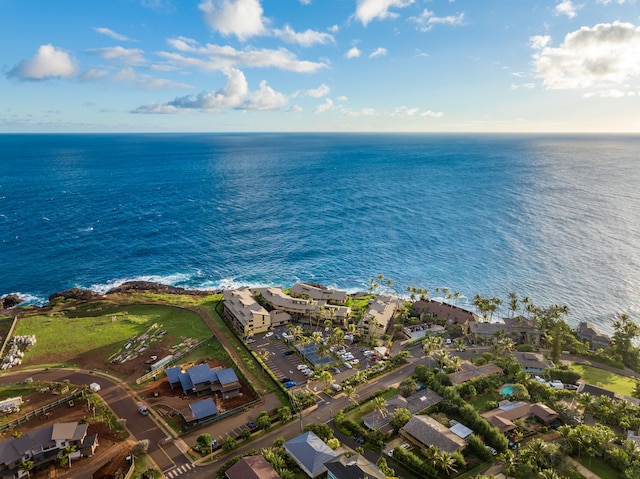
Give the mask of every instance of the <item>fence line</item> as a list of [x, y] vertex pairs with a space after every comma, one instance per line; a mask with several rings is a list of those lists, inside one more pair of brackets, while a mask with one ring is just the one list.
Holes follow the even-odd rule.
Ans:
[[188, 350], [181, 353], [177, 355], [168, 363], [159, 367], [156, 369], [144, 374], [136, 380], [136, 384], [141, 384], [164, 372], [168, 367], [172, 366], [181, 359], [196, 350], [200, 348], [212, 340], [217, 339], [215, 335], [213, 335], [201, 341]]
[[83, 391], [77, 390], [72, 394], [29, 412], [22, 416], [0, 426], [0, 432], [3, 432], [27, 421], [35, 417], [46, 414], [49, 411], [61, 405], [66, 404], [75, 399], [83, 395]]
[[15, 316], [12, 322], [12, 324], [7, 334], [0, 350], [0, 359], [4, 356], [4, 352], [12, 336], [18, 321], [18, 317], [16, 316]]

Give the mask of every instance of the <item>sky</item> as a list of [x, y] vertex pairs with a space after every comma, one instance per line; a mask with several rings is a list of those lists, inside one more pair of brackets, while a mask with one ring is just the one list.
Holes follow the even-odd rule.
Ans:
[[640, 0], [90, 0], [0, 0], [0, 132], [349, 132], [587, 132], [640, 133]]

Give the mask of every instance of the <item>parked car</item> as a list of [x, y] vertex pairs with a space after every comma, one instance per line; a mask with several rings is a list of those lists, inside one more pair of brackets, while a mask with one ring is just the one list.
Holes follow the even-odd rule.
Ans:
[[283, 355], [286, 356], [293, 355], [294, 353], [295, 352], [291, 350], [287, 350], [283, 352]]
[[281, 338], [280, 334], [275, 334], [275, 336], [274, 336], [276, 340], [280, 340]]
[[490, 451], [492, 455], [496, 456], [497, 455], [497, 451], [493, 447], [486, 445], [485, 447]]
[[365, 440], [363, 436], [356, 436], [354, 439], [356, 443], [360, 444], [364, 444]]
[[246, 427], [252, 432], [256, 431], [258, 428], [255, 422], [251, 421], [246, 424]]
[[359, 363], [359, 360], [356, 358], [353, 359], [352, 360], [351, 358], [350, 363], [354, 365]]
[[345, 361], [343, 364], [344, 364], [345, 368], [349, 369], [353, 369], [353, 367], [350, 363]]
[[149, 415], [149, 411], [148, 408], [144, 407], [140, 407], [138, 410], [138, 411], [141, 415], [145, 416]]
[[271, 335], [272, 337], [274, 333], [272, 332], [267, 332], [264, 337], [267, 338], [271, 337]]
[[290, 377], [284, 377], [280, 379], [281, 384], [282, 383], [286, 383], [292, 380], [291, 379]]
[[290, 388], [296, 386], [297, 383], [294, 381], [289, 381], [283, 386], [286, 388]]
[[337, 373], [335, 374], [340, 373], [340, 369], [334, 366], [332, 367], [331, 368], [332, 372]]
[[300, 364], [295, 367], [299, 370], [308, 369], [308, 367], [307, 366], [303, 364]]

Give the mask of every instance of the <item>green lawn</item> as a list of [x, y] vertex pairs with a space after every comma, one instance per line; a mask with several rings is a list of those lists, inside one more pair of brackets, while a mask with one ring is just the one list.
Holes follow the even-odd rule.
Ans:
[[616, 479], [621, 475], [613, 468], [606, 463], [600, 458], [596, 457], [590, 459], [585, 457], [575, 457], [573, 458], [602, 479]]
[[574, 364], [572, 368], [581, 373], [584, 381], [590, 384], [610, 390], [620, 394], [631, 396], [633, 391], [635, 388], [635, 383], [634, 379], [630, 378], [601, 369], [589, 366]]
[[107, 358], [121, 347], [130, 339], [145, 332], [153, 324], [168, 332], [167, 337], [174, 340], [175, 344], [179, 343], [181, 336], [200, 340], [210, 336], [212, 332], [197, 314], [176, 308], [159, 305], [138, 305], [132, 304], [119, 306], [106, 302], [98, 302], [62, 310], [50, 315], [35, 315], [19, 319], [14, 335], [35, 335], [37, 343], [29, 349], [24, 358], [24, 365], [60, 364], [61, 363], [74, 364], [74, 360], [83, 353], [94, 352], [99, 357]]

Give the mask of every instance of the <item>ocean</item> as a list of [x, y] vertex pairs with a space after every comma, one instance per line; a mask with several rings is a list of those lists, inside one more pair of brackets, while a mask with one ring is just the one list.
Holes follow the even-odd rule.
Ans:
[[370, 279], [380, 274], [394, 282], [388, 289], [404, 295], [408, 285], [432, 290], [432, 297], [441, 297], [436, 287], [462, 293], [457, 305], [469, 304], [475, 294], [506, 299], [508, 291], [530, 297], [537, 306], [569, 305], [568, 322], [590, 321], [609, 334], [615, 313], [625, 312], [638, 321], [640, 310], [640, 181], [639, 136], [403, 134], [255, 134], [0, 134], [0, 294], [18, 293], [30, 303], [43, 304], [51, 293], [76, 286], [103, 292], [127, 280], [148, 280], [195, 289], [231, 288], [243, 285], [291, 285], [298, 281], [313, 281], [352, 292], [366, 290]]

